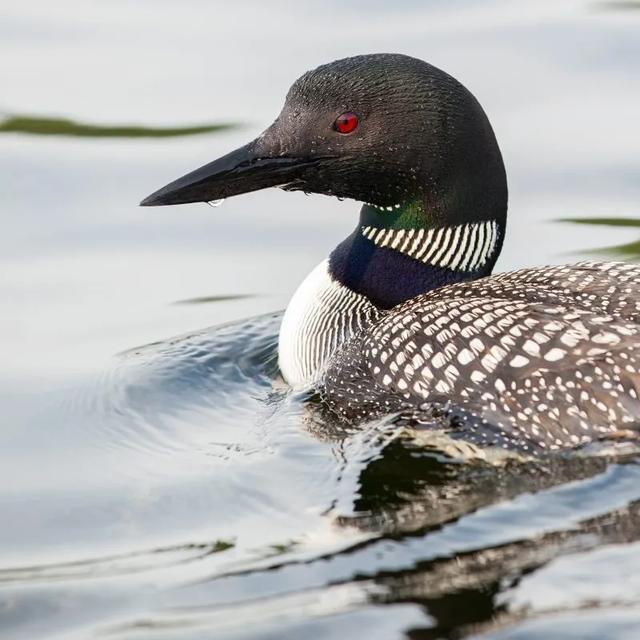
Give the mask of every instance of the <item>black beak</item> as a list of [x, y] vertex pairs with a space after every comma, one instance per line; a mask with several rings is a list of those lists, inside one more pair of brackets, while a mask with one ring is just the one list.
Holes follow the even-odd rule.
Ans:
[[246, 145], [173, 181], [142, 200], [140, 206], [154, 206], [213, 201], [274, 186], [282, 186], [290, 189], [303, 188], [305, 172], [323, 162], [327, 157], [293, 157], [280, 153], [276, 155], [260, 149], [263, 141], [259, 138]]

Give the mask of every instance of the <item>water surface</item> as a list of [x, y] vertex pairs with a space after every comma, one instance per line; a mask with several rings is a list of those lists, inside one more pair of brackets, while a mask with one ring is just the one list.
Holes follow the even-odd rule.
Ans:
[[[0, 130], [0, 275], [0, 403], [0, 630], [2, 638], [417, 638], [636, 638], [640, 627], [640, 467], [635, 457], [570, 456], [496, 467], [484, 463], [462, 464], [379, 423], [348, 431], [327, 423], [280, 381], [274, 357], [279, 314], [297, 284], [356, 223], [356, 204], [271, 190], [229, 200], [216, 209], [202, 205], [140, 210], [136, 202], [156, 188], [250, 139], [273, 120], [293, 79], [309, 68], [340, 56], [373, 51], [398, 51], [421, 57], [453, 73], [475, 93], [489, 113], [504, 154], [510, 182], [510, 219], [500, 269], [578, 259], [599, 248], [636, 244], [640, 194], [637, 122], [640, 13], [619, 2], [377, 2], [323, 3], [113, 2], [66, 0], [47, 6], [4, 1], [0, 7], [0, 123], [20, 113], [54, 128], [57, 135], [39, 135], [34, 126]], [[242, 124], [203, 134], [190, 127]], [[565, 218], [587, 219], [595, 224], [558, 223]]]

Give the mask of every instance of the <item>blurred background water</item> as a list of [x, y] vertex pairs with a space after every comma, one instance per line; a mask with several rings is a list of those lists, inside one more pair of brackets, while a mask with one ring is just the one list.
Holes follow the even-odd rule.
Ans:
[[[297, 284], [356, 224], [356, 204], [271, 190], [228, 200], [219, 208], [196, 205], [149, 210], [136, 207], [143, 195], [250, 139], [273, 121], [293, 80], [310, 67], [347, 55], [387, 50], [417, 56], [445, 69], [473, 91], [490, 116], [505, 158], [510, 186], [509, 227], [498, 270], [579, 259], [594, 252], [637, 259], [640, 192], [640, 81], [640, 5], [634, 2], [534, 1], [267, 2], [66, 0], [55, 3], [0, 0], [0, 301], [0, 634], [2, 638], [244, 638], [353, 637], [636, 638], [639, 632], [640, 469], [635, 461], [579, 458], [501, 469], [456, 464], [377, 425], [351, 433], [337, 433], [318, 423], [277, 380], [273, 355], [279, 315]], [[211, 330], [205, 329], [247, 317], [254, 320]]]

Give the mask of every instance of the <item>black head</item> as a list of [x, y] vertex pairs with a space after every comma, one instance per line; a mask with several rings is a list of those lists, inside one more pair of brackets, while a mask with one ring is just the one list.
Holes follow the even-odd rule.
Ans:
[[448, 74], [420, 60], [399, 54], [375, 54], [347, 58], [324, 65], [303, 75], [291, 88], [282, 111], [273, 124], [259, 137], [245, 146], [179, 179], [156, 192], [141, 202], [146, 206], [215, 200], [272, 186], [355, 199], [381, 207], [389, 207], [408, 202], [420, 202], [432, 222], [459, 223], [490, 218], [504, 224], [507, 202], [506, 178], [500, 152], [488, 119], [473, 95]]

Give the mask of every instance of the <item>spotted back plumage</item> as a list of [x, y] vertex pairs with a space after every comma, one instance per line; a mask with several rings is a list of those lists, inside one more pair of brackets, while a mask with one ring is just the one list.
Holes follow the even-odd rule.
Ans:
[[435, 406], [451, 417], [451, 428], [468, 438], [482, 443], [529, 451], [568, 448], [620, 430], [635, 429], [640, 420], [640, 267], [622, 263], [582, 263], [575, 265], [520, 270], [433, 290], [398, 306], [336, 353], [326, 373], [324, 391], [329, 405], [343, 417], [363, 419], [395, 410], [412, 422], [431, 421]]

